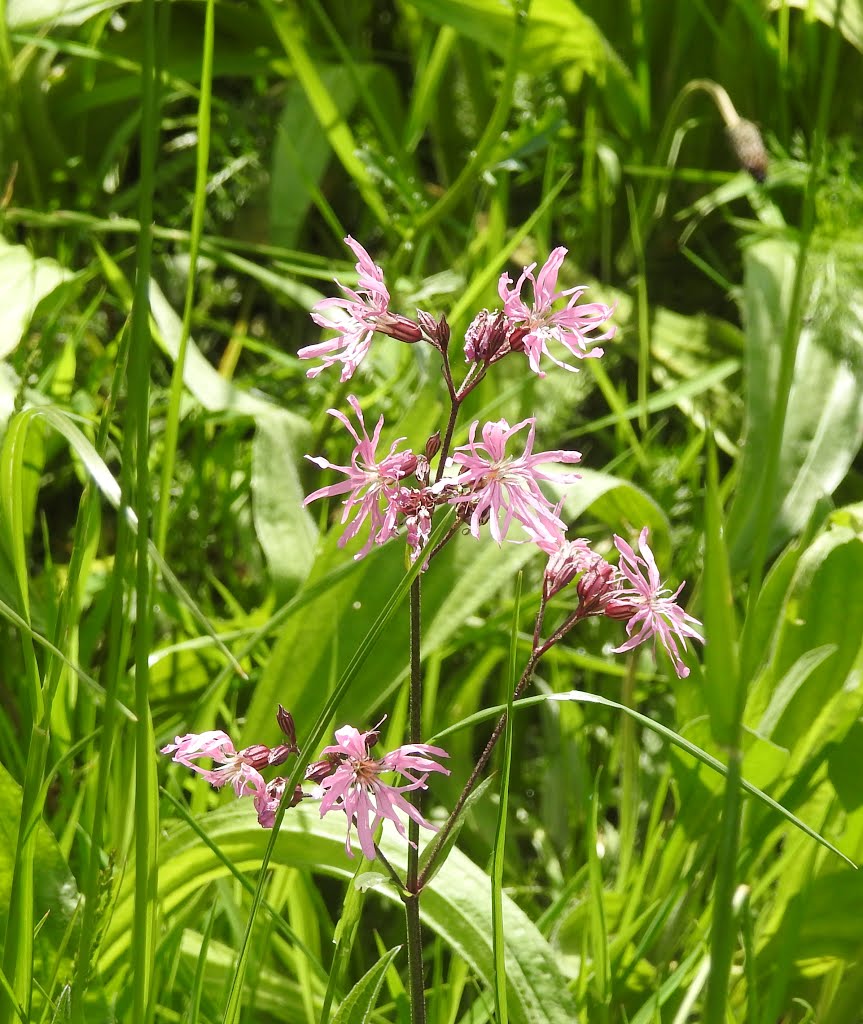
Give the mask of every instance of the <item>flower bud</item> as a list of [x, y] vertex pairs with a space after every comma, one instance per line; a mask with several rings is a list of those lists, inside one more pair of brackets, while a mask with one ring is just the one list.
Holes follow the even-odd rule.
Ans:
[[305, 779], [310, 782], [315, 784], [319, 784], [326, 778], [333, 774], [340, 765], [340, 758], [336, 755], [329, 754], [319, 761], [313, 762], [307, 767], [305, 774]]
[[609, 604], [607, 600], [614, 588], [615, 571], [613, 566], [600, 557], [596, 557], [594, 561], [588, 566], [576, 587], [581, 607], [586, 614], [596, 614], [602, 611], [608, 614], [607, 609]]
[[[412, 475], [416, 472], [420, 457], [416, 456], [413, 452], [405, 452], [394, 457], [391, 466], [392, 474], [395, 479], [399, 480]], [[395, 462], [396, 458], [398, 462], [396, 466]]]
[[271, 751], [269, 747], [261, 744], [254, 744], [238, 752], [238, 757], [246, 764], [258, 770], [266, 766], [270, 763], [269, 759]]
[[481, 362], [491, 364], [513, 351], [521, 351], [523, 347], [523, 339], [527, 333], [527, 329], [513, 324], [503, 311], [482, 310], [474, 319], [465, 333], [465, 355], [468, 362]]
[[635, 609], [631, 601], [613, 599], [607, 602], [603, 608], [603, 613], [608, 617], [616, 620], [627, 621], [634, 615]]
[[288, 745], [292, 748], [293, 752], [299, 753], [296, 741], [296, 730], [293, 716], [279, 703], [277, 715], [277, 722], [282, 732], [288, 739]]
[[571, 541], [563, 541], [558, 548], [551, 553], [545, 570], [543, 584], [545, 600], [549, 599], [565, 587], [597, 557], [591, 552], [588, 542], [581, 537]]
[[740, 164], [757, 182], [761, 183], [765, 181], [768, 167], [769, 159], [760, 130], [753, 122], [743, 119], [739, 119], [727, 129], [727, 134], [732, 147]]
[[403, 316], [386, 312], [376, 317], [374, 330], [403, 342], [412, 344], [422, 340], [423, 332], [419, 325], [413, 321]]
[[277, 766], [283, 764], [289, 757], [298, 754], [298, 749], [294, 746], [282, 744], [276, 747], [271, 749], [268, 758], [268, 764], [272, 766]]
[[432, 460], [441, 448], [441, 436], [440, 431], [436, 431], [426, 442], [425, 451], [426, 460]]
[[446, 351], [450, 338], [450, 329], [444, 315], [441, 316], [440, 321], [436, 321], [428, 312], [417, 310], [417, 319], [428, 340], [441, 351]]

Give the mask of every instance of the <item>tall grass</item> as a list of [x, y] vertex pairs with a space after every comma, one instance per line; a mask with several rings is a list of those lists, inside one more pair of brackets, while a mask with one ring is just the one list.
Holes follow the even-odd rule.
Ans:
[[[597, 3], [414, 0], [405, 6], [253, 3], [21, 4], [0, 0], [0, 604], [5, 638], [0, 650], [0, 1021], [406, 1021], [411, 1013], [402, 906], [380, 865], [345, 858], [344, 832], [307, 805], [281, 810], [276, 831], [157, 755], [176, 734], [223, 727], [239, 743], [277, 742], [276, 704], [290, 708], [309, 758], [344, 721], [369, 729], [386, 712], [394, 746], [408, 725], [410, 572], [396, 544], [354, 563], [326, 509], [316, 520], [301, 505], [313, 482], [304, 452], [346, 455], [324, 412], [356, 389], [394, 437], [428, 437], [446, 408], [437, 369], [421, 348], [382, 340], [351, 385], [306, 377], [296, 349], [319, 339], [308, 309], [353, 274], [340, 240], [351, 233], [384, 265], [400, 308], [448, 312], [456, 346], [476, 309], [497, 304], [496, 281], [564, 244], [591, 296], [614, 304], [618, 334], [602, 360], [536, 382], [506, 363], [466, 401], [465, 417], [536, 417], [547, 446], [582, 450], [584, 474], [563, 511], [599, 549], [648, 523], [659, 562], [708, 629], [703, 661], [681, 682], [651, 656], [614, 657], [620, 629], [599, 619], [545, 657], [531, 696], [512, 705], [497, 776], [468, 806], [453, 850], [422, 896], [424, 983], [429, 1022], [863, 1021], [861, 894], [860, 672], [863, 629], [860, 445], [863, 438], [858, 110], [861, 4], [633, 2], [625, 12]], [[454, 803], [528, 653], [542, 569], [525, 545], [480, 545], [459, 536], [423, 579], [423, 735], [449, 749], [452, 772], [423, 807], [439, 823]], [[772, 157], [765, 185], [739, 170], [712, 99], [695, 81], [721, 84], [742, 116], [760, 124]], [[405, 846], [384, 834], [381, 849], [397, 871], [406, 868]]]

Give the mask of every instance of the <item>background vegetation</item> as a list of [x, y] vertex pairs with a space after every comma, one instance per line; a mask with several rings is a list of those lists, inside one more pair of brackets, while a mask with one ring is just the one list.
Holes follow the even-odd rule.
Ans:
[[[304, 806], [288, 814], [255, 897], [268, 839], [249, 810], [193, 781], [154, 752], [178, 733], [223, 727], [239, 742], [276, 740], [275, 704], [292, 709], [302, 738], [405, 572], [398, 543], [354, 564], [328, 528], [332, 508], [313, 519], [299, 504], [313, 483], [304, 451], [343, 455], [325, 412], [348, 394], [331, 373], [308, 382], [295, 351], [319, 338], [307, 310], [353, 272], [340, 239], [350, 232], [383, 264], [403, 310], [446, 311], [456, 340], [477, 309], [496, 304], [496, 278], [563, 245], [592, 296], [617, 304], [618, 335], [602, 361], [539, 381], [507, 361], [471, 398], [466, 417], [538, 415], [544, 445], [582, 450], [586, 477], [565, 512], [598, 545], [649, 523], [660, 562], [708, 627], [704, 669], [678, 683], [664, 661], [610, 656], [620, 633], [599, 622], [547, 658], [535, 693], [585, 691], [641, 712], [639, 720], [609, 704], [543, 701], [517, 713], [504, 870], [509, 1019], [534, 1022], [863, 1021], [863, 876], [772, 808], [740, 794], [738, 771], [857, 863], [863, 858], [863, 646], [861, 147], [863, 10], [860, 0], [533, 1], [527, 13], [502, 0], [155, 2], [0, 0], [0, 629], [0, 907], [2, 1020], [319, 1021], [328, 987], [338, 1002], [372, 969], [340, 1020], [406, 1021], [403, 954], [379, 959], [404, 940], [392, 891], [354, 887], [340, 832]], [[525, 570], [520, 612], [528, 633], [542, 567], [526, 548], [463, 541], [437, 563], [424, 584], [428, 738], [505, 699], [516, 571]], [[498, 812], [495, 781], [471, 814], [425, 905], [430, 1021], [477, 1024], [494, 1016], [489, 864]], [[425, 438], [441, 419], [442, 385], [425, 351], [382, 339], [350, 386], [397, 437]], [[405, 719], [406, 613], [403, 603], [353, 678], [336, 720], [366, 728], [388, 712], [387, 738], [400, 743]], [[772, 157], [764, 185], [739, 169], [710, 95], [686, 86], [703, 78], [722, 84], [742, 117], [760, 123]], [[454, 775], [434, 786], [435, 816], [451, 805], [490, 726], [474, 720], [446, 737]], [[730, 782], [655, 731], [654, 720], [729, 764]]]

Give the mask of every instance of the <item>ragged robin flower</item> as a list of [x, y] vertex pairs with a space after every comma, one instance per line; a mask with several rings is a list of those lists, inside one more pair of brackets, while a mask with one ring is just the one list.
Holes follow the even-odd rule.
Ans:
[[648, 530], [646, 526], [640, 533], [638, 544], [640, 555], [623, 539], [615, 535], [614, 542], [620, 554], [615, 587], [605, 607], [605, 613], [611, 617], [626, 620], [626, 630], [630, 639], [615, 649], [616, 654], [626, 652], [652, 638], [666, 650], [679, 677], [684, 678], [690, 673], [681, 658], [678, 641], [685, 650], [687, 637], [704, 643], [704, 639], [696, 627], [702, 627], [701, 622], [687, 613], [676, 603], [685, 583], [681, 583], [675, 593], [663, 586], [653, 553], [648, 544]]
[[399, 490], [399, 481], [415, 472], [419, 460], [411, 451], [397, 452], [398, 447], [404, 437], [393, 442], [388, 453], [378, 460], [377, 449], [384, 421], [381, 416], [370, 438], [367, 432], [361, 408], [356, 397], [349, 394], [348, 401], [356, 414], [359, 424], [359, 434], [344, 413], [334, 409], [328, 411], [343, 424], [356, 443], [348, 466], [339, 466], [320, 456], [305, 456], [322, 469], [332, 469], [345, 475], [346, 479], [316, 490], [305, 499], [304, 505], [319, 498], [346, 496], [341, 520], [343, 524], [351, 520], [338, 545], [343, 546], [356, 535], [367, 519], [369, 523], [369, 538], [355, 558], [359, 559], [368, 553], [375, 543], [382, 543], [395, 534], [397, 527], [392, 515], [387, 515], [391, 497]]
[[[603, 351], [595, 343], [612, 338], [616, 328], [611, 327], [601, 334], [593, 334], [612, 316], [613, 308], [601, 303], [577, 304], [586, 287], [580, 286], [556, 291], [558, 273], [567, 253], [566, 247], [556, 247], [538, 274], [534, 276], [535, 263], [525, 267], [514, 287], [508, 274], [504, 273], [499, 280], [499, 294], [504, 303], [504, 311], [511, 325], [524, 331], [519, 343], [528, 357], [530, 369], [541, 377], [545, 376], [540, 366], [541, 355], [545, 355], [553, 362], [569, 371], [576, 371], [577, 367], [556, 357], [549, 346], [552, 341], [557, 343], [578, 360], [600, 357]], [[528, 281], [533, 288], [533, 301], [529, 304], [522, 296], [522, 290]], [[565, 307], [555, 310], [554, 306], [561, 299], [567, 299]]]
[[[479, 539], [481, 526], [487, 519], [492, 537], [500, 544], [506, 536], [513, 519], [521, 523], [533, 539], [542, 538], [552, 542], [563, 538], [566, 527], [557, 514], [554, 505], [543, 493], [539, 485], [541, 481], [572, 483], [577, 479], [577, 474], [552, 474], [540, 468], [547, 463], [577, 463], [581, 457], [578, 452], [562, 450], [533, 453], [536, 421], [532, 416], [512, 426], [504, 419], [487, 423], [482, 428], [480, 442], [476, 438], [479, 422], [475, 420], [469, 429], [469, 444], [456, 448], [452, 461], [459, 471], [453, 482], [459, 485], [462, 493], [449, 499], [451, 503], [464, 506], [472, 534]], [[507, 454], [507, 446], [516, 434], [525, 427], [529, 428], [523, 452], [519, 455]]]
[[[422, 337], [422, 331], [418, 324], [402, 316], [389, 312], [390, 294], [384, 283], [382, 270], [374, 262], [363, 246], [349, 235], [344, 240], [357, 257], [358, 284], [356, 290], [338, 284], [345, 297], [324, 299], [316, 304], [311, 315], [316, 324], [336, 333], [336, 337], [301, 349], [297, 353], [300, 358], [309, 359], [321, 358], [323, 363], [308, 370], [307, 377], [315, 377], [330, 365], [342, 363], [341, 382], [349, 380], [368, 352], [375, 332], [411, 343], [419, 341]], [[335, 317], [323, 315], [328, 310], [337, 310], [341, 313]]]
[[[427, 789], [426, 780], [430, 772], [449, 774], [448, 770], [431, 758], [449, 757], [440, 747], [424, 744], [410, 744], [401, 746], [380, 758], [372, 756], [371, 750], [378, 735], [377, 730], [362, 732], [351, 726], [344, 726], [335, 732], [336, 743], [324, 748], [320, 760], [308, 768], [307, 777], [318, 782], [321, 792], [321, 817], [332, 811], [342, 811], [347, 817], [346, 853], [352, 857], [351, 832], [355, 826], [363, 854], [371, 860], [375, 857], [374, 832], [385, 819], [391, 821], [402, 836], [406, 835], [399, 812], [408, 816], [426, 829], [437, 831], [403, 795], [407, 792]], [[399, 786], [384, 782], [380, 776], [398, 773], [409, 781], [407, 785]]]

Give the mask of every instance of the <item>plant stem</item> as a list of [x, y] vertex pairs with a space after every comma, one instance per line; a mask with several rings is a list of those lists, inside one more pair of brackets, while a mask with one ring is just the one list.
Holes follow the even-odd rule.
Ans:
[[457, 399], [453, 398], [447, 424], [445, 430], [439, 455], [439, 459], [435, 479], [436, 484], [442, 479], [445, 468], [459, 409], [459, 403]]
[[[435, 847], [418, 879], [418, 889], [421, 890], [433, 871], [436, 862], [466, 802], [479, 780], [491, 756], [498, 741], [506, 728], [507, 715], [505, 712], [500, 718], [461, 793], [452, 812], [438, 834]], [[533, 651], [513, 693], [513, 701], [517, 700], [529, 682], [541, 657], [548, 648], [548, 644]]]
[[407, 894], [404, 898], [406, 916], [409, 986], [412, 1024], [425, 1024], [426, 1017], [424, 991], [424, 975], [422, 951], [422, 938], [419, 911], [419, 893]]
[[[408, 823], [408, 845], [405, 906], [409, 972], [409, 982], [412, 1024], [425, 1024], [424, 979], [421, 930], [419, 914], [419, 888], [418, 884], [419, 866], [419, 824], [411, 818]], [[421, 576], [417, 575], [410, 587], [410, 679], [409, 702], [409, 743], [414, 744], [421, 743], [422, 713], [421, 637]], [[417, 789], [410, 794], [411, 803], [420, 811], [421, 790]]]

